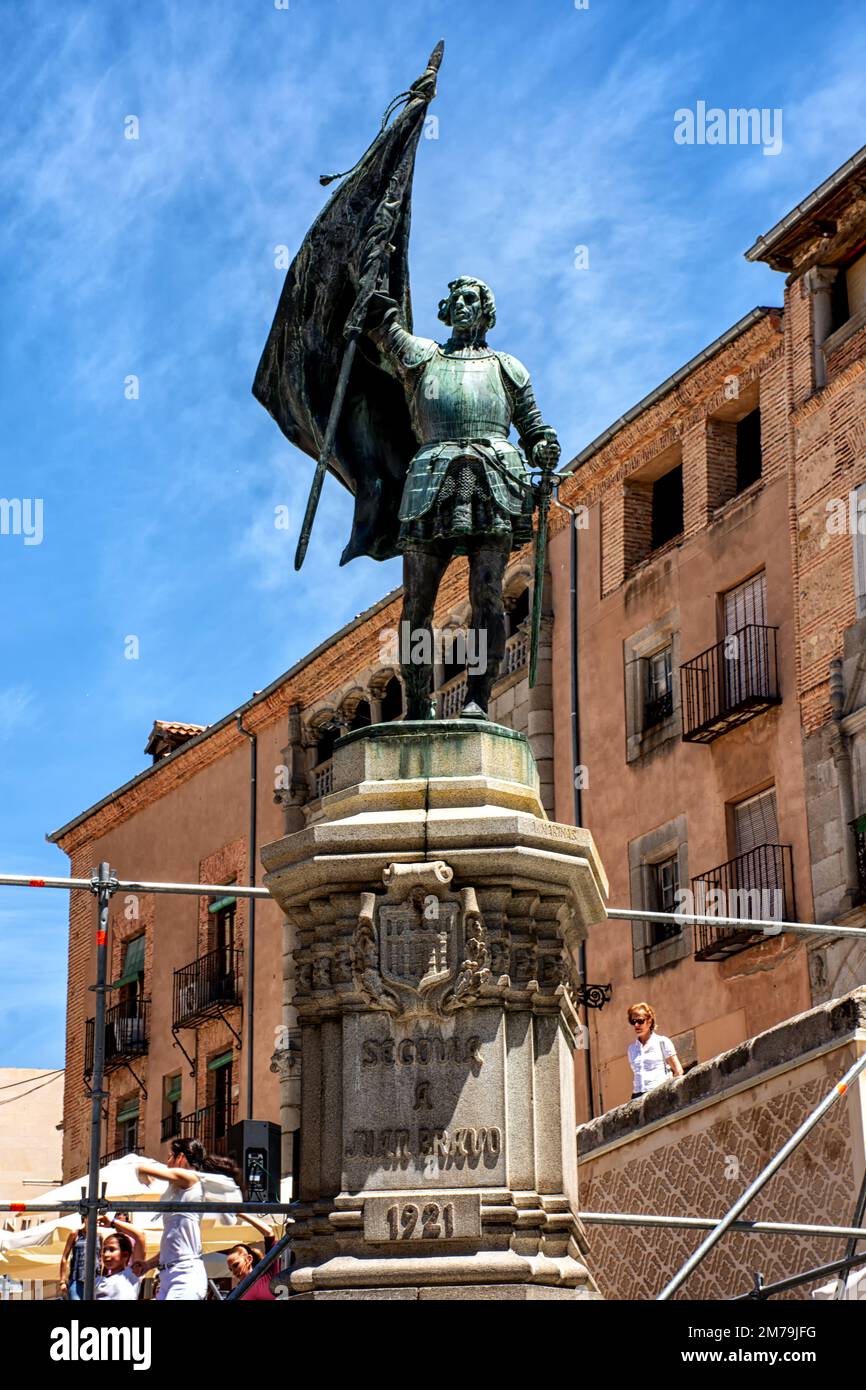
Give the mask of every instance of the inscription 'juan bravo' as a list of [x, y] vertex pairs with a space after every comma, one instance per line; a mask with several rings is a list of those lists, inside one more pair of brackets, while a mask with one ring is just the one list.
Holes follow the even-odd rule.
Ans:
[[480, 1036], [473, 1036], [463, 1039], [455, 1037], [448, 1039], [435, 1035], [425, 1034], [397, 1041], [389, 1036], [378, 1039], [368, 1039], [362, 1044], [361, 1059], [362, 1066], [371, 1066], [379, 1064], [387, 1066], [406, 1065], [450, 1064], [472, 1062], [480, 1065], [484, 1062], [479, 1052], [481, 1041]]
[[498, 1158], [502, 1150], [502, 1131], [497, 1127], [459, 1128], [452, 1131], [436, 1127], [419, 1127], [415, 1133], [408, 1129], [355, 1129], [345, 1152], [347, 1158], [371, 1158], [400, 1163], [416, 1156], [437, 1158], [457, 1162], [468, 1159]]

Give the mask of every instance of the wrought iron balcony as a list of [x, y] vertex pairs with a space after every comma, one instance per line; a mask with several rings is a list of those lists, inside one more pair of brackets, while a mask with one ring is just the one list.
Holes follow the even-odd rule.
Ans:
[[228, 1106], [222, 1106], [212, 1103], [180, 1117], [180, 1138], [197, 1138], [209, 1152], [223, 1156], [227, 1151], [228, 1134], [237, 1117], [237, 1102], [233, 1102]]
[[850, 827], [855, 840], [855, 848], [858, 876], [858, 890], [856, 906], [866, 902], [866, 813], [850, 823]]
[[144, 1155], [144, 1147], [139, 1144], [131, 1146], [122, 1146], [106, 1153], [100, 1156], [100, 1167], [129, 1154]]
[[176, 1137], [180, 1137], [181, 1129], [181, 1117], [168, 1114], [161, 1119], [161, 1140], [166, 1141]]
[[[106, 1072], [147, 1051], [150, 1000], [146, 999], [138, 999], [107, 1008], [105, 1019], [105, 1044], [104, 1067]], [[89, 1077], [93, 1072], [95, 1029], [95, 1019], [86, 1020], [84, 1076]]]
[[683, 741], [708, 743], [781, 701], [778, 685], [776, 627], [748, 624], [681, 666], [683, 721]]
[[203, 1019], [222, 1014], [226, 1009], [241, 1003], [240, 965], [241, 951], [236, 948], [217, 948], [174, 972], [173, 1007], [173, 1027], [188, 1027]]
[[792, 849], [790, 845], [764, 844], [692, 879], [695, 914], [744, 920], [744, 927], [724, 925], [717, 928], [707, 924], [695, 924], [695, 960], [719, 961], [748, 948], [764, 938], [765, 933], [745, 925], [748, 920], [796, 920], [795, 913]]

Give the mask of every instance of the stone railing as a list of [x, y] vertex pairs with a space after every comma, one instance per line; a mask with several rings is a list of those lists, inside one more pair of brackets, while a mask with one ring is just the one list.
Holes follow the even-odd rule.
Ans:
[[311, 776], [312, 780], [312, 799], [317, 799], [327, 794], [332, 790], [333, 778], [333, 763], [331, 759], [313, 769]]
[[462, 673], [441, 687], [437, 694], [438, 718], [450, 718], [458, 716], [463, 707], [466, 699], [467, 683], [466, 673]]
[[509, 675], [527, 665], [529, 657], [530, 638], [528, 633], [519, 630], [507, 639], [505, 653], [500, 675], [502, 677]]

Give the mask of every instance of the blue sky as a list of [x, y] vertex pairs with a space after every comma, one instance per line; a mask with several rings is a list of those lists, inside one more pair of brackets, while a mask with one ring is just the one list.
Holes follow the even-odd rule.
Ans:
[[[866, 140], [866, 15], [839, 3], [592, 0], [584, 11], [564, 0], [290, 0], [181, 0], [143, 4], [8, 1], [0, 7], [0, 200], [2, 497], [43, 500], [42, 544], [0, 534], [0, 871], [63, 874], [68, 862], [43, 836], [146, 766], [142, 748], [154, 717], [212, 723], [400, 581], [399, 562], [336, 564], [350, 527], [350, 498], [329, 478], [306, 564], [298, 577], [291, 561], [313, 465], [287, 444], [249, 391], [282, 284], [274, 247], [296, 249], [326, 197], [317, 175], [350, 166], [372, 136], [387, 102], [419, 73], [436, 39], [446, 37], [435, 134], [418, 149], [411, 274], [417, 332], [438, 337], [435, 309], [447, 279], [469, 271], [490, 281], [498, 299], [497, 345], [525, 360], [567, 458], [754, 305], [781, 303], [783, 278], [743, 260], [742, 251]], [[0, 889], [0, 1065], [62, 1065], [66, 966], [66, 895]], [[685, 146], [674, 143], [674, 111], [697, 104], [782, 108], [782, 151], [766, 157], [758, 146]], [[278, 504], [290, 509], [289, 532], [272, 525]], [[123, 137], [127, 116], [139, 117], [139, 139]], [[575, 247], [588, 247], [589, 268], [575, 268]], [[139, 377], [139, 399], [124, 397], [128, 376]], [[127, 637], [139, 638], [139, 659], [125, 658]]]

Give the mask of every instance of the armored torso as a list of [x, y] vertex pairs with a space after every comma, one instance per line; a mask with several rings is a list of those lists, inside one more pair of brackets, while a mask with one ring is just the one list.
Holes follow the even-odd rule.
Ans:
[[414, 429], [422, 445], [459, 440], [507, 438], [512, 418], [512, 408], [497, 355], [488, 349], [465, 349], [448, 353], [438, 346], [417, 374], [409, 404]]

